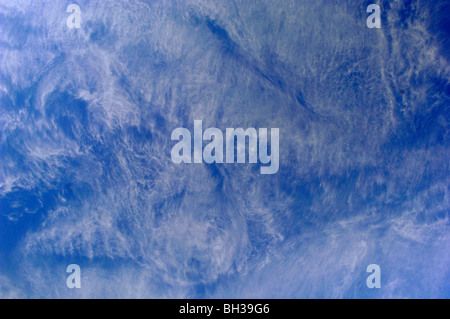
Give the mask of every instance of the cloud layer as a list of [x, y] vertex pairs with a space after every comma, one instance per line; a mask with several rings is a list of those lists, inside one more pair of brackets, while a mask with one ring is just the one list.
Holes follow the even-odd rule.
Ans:
[[[66, 1], [0, 1], [0, 297], [95, 297], [289, 297], [448, 297], [450, 260], [449, 213], [449, 54], [438, 22], [445, 1], [382, 1], [383, 28], [376, 30], [366, 28], [366, 5], [352, 1], [231, 1], [227, 0], [149, 1], [78, 1], [82, 11], [82, 29], [67, 29]], [[195, 119], [202, 119], [205, 127], [280, 127], [280, 170], [275, 176], [261, 176], [255, 165], [175, 165], [170, 158], [170, 131], [179, 126], [191, 128]], [[65, 287], [66, 266], [77, 262], [82, 268], [82, 289], [73, 291]], [[365, 286], [367, 264], [381, 265], [383, 289], [372, 291]]]

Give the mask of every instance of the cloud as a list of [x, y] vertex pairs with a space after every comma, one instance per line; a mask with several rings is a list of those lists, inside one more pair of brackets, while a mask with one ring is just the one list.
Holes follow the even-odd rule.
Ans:
[[[2, 246], [16, 257], [6, 263], [14, 269], [0, 277], [1, 296], [54, 297], [371, 297], [365, 286], [367, 264], [380, 263], [385, 290], [373, 292], [377, 297], [423, 297], [444, 295], [449, 262], [448, 251], [448, 134], [447, 113], [449, 65], [429, 26], [434, 16], [425, 1], [415, 1], [409, 12], [401, 1], [383, 8], [385, 22], [381, 30], [366, 29], [364, 10], [348, 2], [306, 1], [291, 2], [193, 1], [81, 1], [82, 29], [66, 28], [66, 2], [0, 1], [0, 176], [0, 211], [13, 235]], [[202, 119], [206, 127], [280, 127], [280, 171], [269, 178], [260, 175], [253, 165], [175, 165], [170, 159], [170, 132], [176, 127], [192, 125], [194, 119]], [[65, 288], [65, 266], [78, 262], [82, 266], [83, 290], [72, 291]]]

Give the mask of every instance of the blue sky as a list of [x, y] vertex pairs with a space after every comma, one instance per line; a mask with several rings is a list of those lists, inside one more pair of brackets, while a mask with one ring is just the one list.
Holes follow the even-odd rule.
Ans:
[[[0, 298], [358, 298], [449, 298], [450, 261], [449, 212], [449, 90], [448, 7], [447, 1], [380, 1], [382, 29], [368, 29], [366, 7], [374, 1], [271, 0], [95, 1], [78, 1], [82, 20], [80, 30], [66, 27], [68, 1], [0, 1]], [[202, 120], [205, 127], [280, 128], [280, 169], [276, 175], [260, 176], [258, 164], [174, 164], [171, 159], [171, 132], [178, 127], [192, 128], [194, 120]], [[75, 263], [81, 266], [82, 289], [66, 288], [66, 266]], [[382, 289], [367, 289], [367, 265], [379, 264], [382, 272]]]

